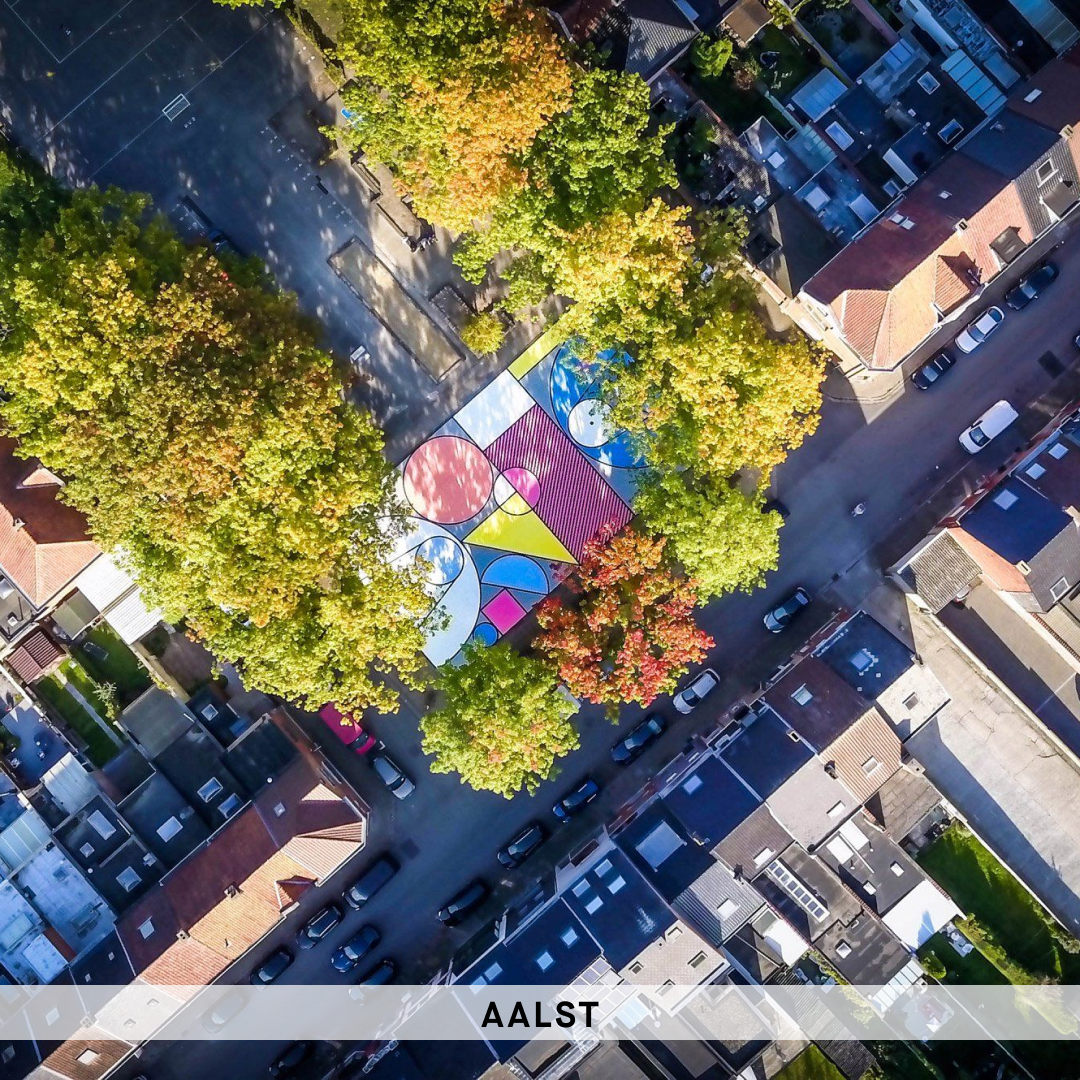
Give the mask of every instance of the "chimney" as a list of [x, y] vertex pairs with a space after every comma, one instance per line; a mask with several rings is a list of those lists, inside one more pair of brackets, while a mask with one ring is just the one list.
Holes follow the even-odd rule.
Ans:
[[16, 531], [20, 530], [25, 527], [25, 521], [20, 518], [15, 518], [13, 522], [13, 527]]
[[835, 780], [837, 777], [837, 770], [835, 761], [829, 761], [824, 764], [824, 769], [827, 774]]

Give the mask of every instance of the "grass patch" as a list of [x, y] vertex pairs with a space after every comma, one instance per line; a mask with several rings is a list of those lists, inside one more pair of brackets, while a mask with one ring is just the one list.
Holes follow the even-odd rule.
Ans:
[[820, 68], [821, 64], [818, 55], [805, 43], [796, 39], [790, 34], [774, 25], [768, 25], [753, 41], [750, 50], [759, 60], [763, 53], [770, 52], [779, 54], [776, 66], [771, 70], [763, 67], [762, 78], [771, 91], [779, 97], [784, 98]]
[[846, 1080], [843, 1073], [833, 1064], [815, 1044], [811, 1044], [809, 1048], [777, 1074], [775, 1080]]
[[37, 682], [34, 687], [35, 692], [60, 715], [65, 722], [80, 736], [87, 746], [87, 754], [93, 764], [99, 767], [105, 764], [118, 753], [120, 748], [109, 738], [97, 723], [67, 691], [54, 676], [50, 676]]
[[107, 656], [103, 661], [89, 654], [83, 644], [75, 645], [73, 651], [81, 665], [96, 681], [115, 685], [122, 702], [127, 703], [133, 700], [151, 685], [150, 674], [127, 645], [106, 625], [102, 624], [89, 631], [85, 640], [93, 643], [106, 651]]
[[882, 1080], [946, 1080], [942, 1071], [927, 1058], [923, 1047], [913, 1043], [892, 1042], [868, 1043], [868, 1048], [877, 1060]]
[[944, 966], [946, 974], [940, 981], [948, 985], [1007, 985], [1009, 981], [1005, 974], [975, 947], [965, 958], [957, 953], [943, 934], [938, 933], [932, 936], [919, 951], [919, 958], [925, 962], [929, 954], [934, 954]]
[[[954, 824], [936, 841], [919, 854], [918, 861], [971, 917], [959, 925], [991, 963], [1013, 983], [1030, 984], [1046, 981], [1074, 983], [1080, 980], [1080, 944], [1050, 916], [984, 845], [959, 824]], [[938, 951], [939, 958], [948, 964], [945, 955]]]

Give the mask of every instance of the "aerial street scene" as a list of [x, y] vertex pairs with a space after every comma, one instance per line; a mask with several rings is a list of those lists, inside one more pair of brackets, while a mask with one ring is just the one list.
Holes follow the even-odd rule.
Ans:
[[1080, 0], [0, 0], [0, 1080], [1080, 1080]]

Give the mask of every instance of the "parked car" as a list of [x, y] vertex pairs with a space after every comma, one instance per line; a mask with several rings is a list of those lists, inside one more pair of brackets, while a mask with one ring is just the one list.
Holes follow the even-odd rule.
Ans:
[[556, 803], [553, 808], [553, 812], [556, 818], [565, 823], [578, 814], [599, 795], [600, 788], [597, 782], [592, 778], [587, 776], [567, 795]]
[[286, 1075], [307, 1059], [312, 1050], [312, 1043], [305, 1041], [297, 1041], [288, 1045], [269, 1067], [269, 1072], [272, 1077], [278, 1077]]
[[708, 668], [698, 674], [687, 688], [675, 695], [673, 702], [675, 709], [682, 714], [688, 714], [694, 710], [700, 702], [714, 690], [719, 684], [720, 678], [714, 669]]
[[292, 953], [285, 947], [281, 947], [270, 954], [260, 967], [253, 971], [248, 979], [252, 986], [265, 986], [277, 980], [293, 962], [294, 958]]
[[354, 910], [358, 910], [392, 879], [400, 867], [396, 860], [386, 853], [376, 859], [355, 882], [345, 890], [344, 899]]
[[415, 786], [408, 777], [384, 751], [380, 751], [372, 756], [371, 760], [374, 771], [382, 783], [399, 799], [405, 799], [414, 792]]
[[213, 228], [206, 234], [206, 243], [215, 254], [219, 254], [225, 252], [239, 257], [241, 254], [239, 250], [230, 238], [221, 230], [217, 228]]
[[357, 754], [364, 754], [374, 747], [377, 741], [370, 733], [366, 732], [352, 714], [343, 714], [334, 704], [326, 704], [319, 711], [318, 716], [343, 744], [351, 747]]
[[370, 968], [358, 978], [356, 985], [360, 987], [383, 985], [392, 981], [396, 973], [396, 965], [393, 960], [387, 958]]
[[911, 380], [916, 387], [922, 390], [927, 390], [937, 384], [943, 375], [947, 373], [956, 363], [955, 357], [946, 351], [942, 351], [919, 367], [911, 376]]
[[322, 940], [340, 923], [344, 916], [342, 907], [335, 903], [330, 903], [312, 916], [296, 936], [297, 945], [303, 950], [311, 949]]
[[475, 880], [453, 897], [438, 913], [438, 919], [446, 926], [450, 927], [458, 925], [462, 921], [486, 899], [490, 891], [487, 885], [481, 880]]
[[611, 758], [616, 764], [625, 765], [629, 764], [642, 754], [648, 746], [661, 736], [666, 727], [666, 722], [657, 714], [648, 717], [631, 730], [626, 736], [613, 746], [610, 752]]
[[1055, 281], [1059, 274], [1058, 266], [1048, 261], [1038, 265], [1019, 281], [1017, 285], [1005, 295], [1005, 303], [1014, 310], [1021, 310], [1035, 300]]
[[368, 954], [376, 948], [381, 939], [381, 935], [373, 925], [367, 924], [343, 945], [338, 948], [331, 957], [331, 964], [336, 971], [343, 973], [348, 972], [358, 965]]
[[392, 981], [397, 971], [394, 961], [385, 959], [366, 971], [348, 991], [350, 998], [357, 1001], [363, 1001], [365, 996], [364, 992], [367, 987], [384, 985]]
[[959, 437], [960, 444], [970, 454], [978, 453], [1017, 419], [1018, 413], [1007, 400], [999, 400], [985, 412], [965, 431]]
[[808, 591], [800, 586], [786, 599], [768, 612], [764, 617], [764, 626], [773, 633], [778, 633], [785, 629], [811, 602], [811, 597]]
[[215, 1034], [220, 1031], [246, 1007], [247, 999], [242, 992], [234, 990], [223, 995], [214, 1006], [202, 1016], [202, 1026], [209, 1034]]
[[545, 840], [547, 834], [541, 825], [537, 822], [532, 822], [509, 843], [497, 853], [497, 858], [500, 864], [508, 869], [513, 869], [521, 865]]
[[1005, 314], [1000, 307], [994, 306], [984, 312], [958, 335], [954, 343], [963, 353], [971, 353], [989, 337], [1001, 324], [1004, 320]]

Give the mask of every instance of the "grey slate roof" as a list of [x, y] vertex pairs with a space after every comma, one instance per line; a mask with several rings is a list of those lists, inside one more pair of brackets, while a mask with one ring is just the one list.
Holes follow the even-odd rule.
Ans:
[[763, 875], [756, 879], [755, 886], [776, 910], [788, 921], [805, 940], [814, 942], [836, 921], [849, 922], [862, 910], [862, 906], [854, 896], [826, 866], [797, 845], [792, 845], [778, 861], [827, 909], [827, 916], [818, 922], [793, 897], [768, 875]]
[[780, 855], [792, 841], [790, 834], [775, 818], [767, 806], [761, 805], [713, 848], [713, 854], [722, 860], [733, 869], [740, 869], [746, 879], [750, 880], [763, 870], [769, 859], [762, 859], [758, 866], [758, 856], [766, 849], [772, 850], [775, 857]]
[[901, 570], [899, 575], [906, 585], [917, 593], [935, 613], [939, 612], [979, 576], [980, 567], [955, 540], [949, 531], [943, 529]]
[[864, 911], [847, 924], [835, 923], [816, 941], [818, 949], [849, 983], [868, 985], [885, 985], [905, 967], [912, 956], [893, 934], [879, 923], [868, 912]]
[[762, 896], [748, 884], [735, 880], [730, 870], [717, 862], [673, 900], [672, 907], [681, 917], [698, 931], [705, 940], [716, 947], [720, 947], [727, 938], [731, 936], [765, 904]]
[[925, 776], [906, 768], [900, 768], [866, 804], [866, 809], [882, 828], [886, 835], [897, 841], [903, 840], [935, 806], [941, 802], [942, 795]]

